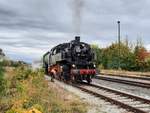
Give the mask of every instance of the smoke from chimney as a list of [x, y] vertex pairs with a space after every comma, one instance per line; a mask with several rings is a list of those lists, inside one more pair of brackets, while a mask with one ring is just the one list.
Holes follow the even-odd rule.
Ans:
[[84, 4], [84, 0], [73, 0], [72, 4], [73, 2], [73, 17], [72, 15], [73, 23], [73, 30], [76, 35], [80, 35], [81, 31], [82, 17], [83, 8]]

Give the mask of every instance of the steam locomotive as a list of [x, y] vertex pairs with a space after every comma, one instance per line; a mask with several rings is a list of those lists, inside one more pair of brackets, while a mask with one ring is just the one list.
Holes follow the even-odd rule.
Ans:
[[76, 82], [80, 81], [81, 82], [85, 80], [86, 82], [90, 84], [92, 81], [92, 79], [96, 73], [96, 67], [94, 63], [95, 56], [89, 44], [82, 42], [80, 42], [80, 37], [76, 35], [75, 39], [68, 43], [59, 44], [43, 55], [43, 66], [45, 70], [45, 73], [49, 75], [53, 78], [60, 79], [60, 80]]

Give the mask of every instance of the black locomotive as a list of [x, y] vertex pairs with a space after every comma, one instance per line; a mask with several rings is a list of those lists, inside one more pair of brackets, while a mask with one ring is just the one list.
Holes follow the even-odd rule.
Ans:
[[43, 55], [43, 66], [45, 70], [46, 74], [47, 74], [55, 78], [67, 81], [81, 81], [86, 80], [89, 84], [92, 80], [92, 79], [96, 73], [94, 61], [94, 54], [89, 44], [82, 42], [80, 42], [80, 37], [76, 35], [75, 40], [74, 40], [68, 43], [59, 44]]

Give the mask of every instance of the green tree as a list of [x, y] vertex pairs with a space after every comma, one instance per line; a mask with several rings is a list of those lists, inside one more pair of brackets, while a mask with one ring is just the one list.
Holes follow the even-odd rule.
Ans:
[[[102, 68], [109, 69], [118, 69], [119, 65], [122, 70], [137, 71], [150, 71], [150, 53], [145, 49], [141, 40], [137, 40], [137, 45], [136, 43], [135, 48], [131, 42], [130, 44], [127, 38], [126, 40], [122, 41], [121, 40], [120, 47], [119, 49], [119, 45], [116, 41], [116, 43], [113, 43], [109, 46], [105, 48], [99, 48], [98, 45], [92, 45], [92, 48], [93, 50], [96, 54], [96, 64], [97, 66], [99, 65], [104, 67]], [[120, 54], [119, 52], [120, 50]]]
[[120, 56], [118, 53], [119, 49], [119, 45], [118, 43], [114, 43], [108, 47], [103, 50], [102, 55], [103, 53], [102, 58], [102, 63], [105, 68], [110, 69], [118, 69], [118, 62], [120, 62], [120, 68], [123, 69], [127, 69], [134, 68], [134, 57], [135, 59], [133, 52], [132, 54], [131, 50], [125, 43], [121, 42], [120, 45]]

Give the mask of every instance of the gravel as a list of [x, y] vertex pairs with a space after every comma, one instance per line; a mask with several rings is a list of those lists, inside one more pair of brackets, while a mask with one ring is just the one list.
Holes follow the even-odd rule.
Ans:
[[115, 76], [103, 75], [99, 75], [99, 76], [112, 78], [119, 79], [132, 81], [139, 82], [150, 83], [150, 80], [144, 80], [140, 79], [130, 78]]
[[99, 85], [105, 86], [110, 88], [120, 90], [118, 91], [128, 92], [130, 94], [146, 98], [146, 99], [150, 99], [150, 89], [146, 88], [143, 88], [129, 85], [120, 83], [112, 82], [104, 80], [97, 79], [93, 79], [93, 83]]
[[[89, 105], [88, 113], [129, 113], [129, 112], [123, 109], [118, 107], [119, 106], [113, 105], [112, 104], [101, 99], [93, 96], [80, 90], [69, 85], [65, 84], [62, 82], [55, 80], [55, 82], [54, 83], [65, 89], [65, 90], [70, 92], [74, 94], [75, 95], [76, 95], [83, 101], [88, 103]], [[51, 80], [49, 79], [51, 78], [46, 76], [46, 79]]]

